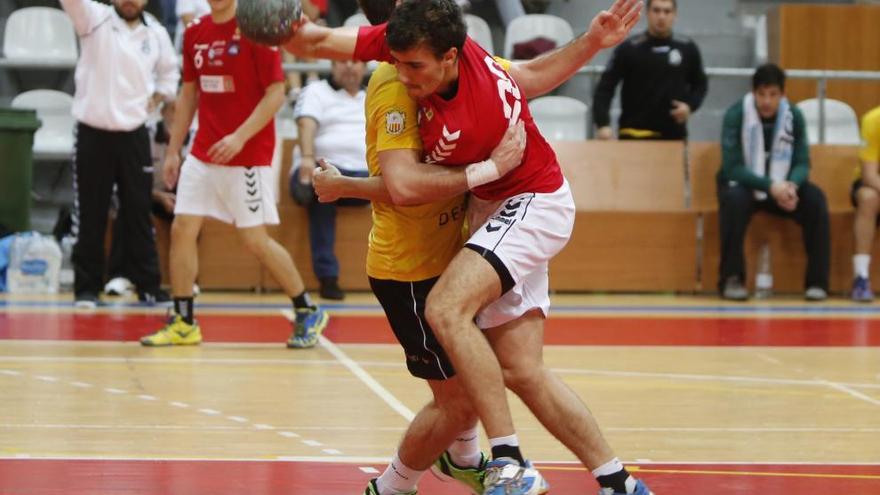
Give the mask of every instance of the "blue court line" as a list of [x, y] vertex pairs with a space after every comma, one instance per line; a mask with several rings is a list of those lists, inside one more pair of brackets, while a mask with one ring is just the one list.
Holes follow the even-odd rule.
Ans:
[[[550, 312], [560, 314], [598, 313], [618, 315], [623, 314], [695, 314], [709, 312], [736, 315], [786, 314], [823, 315], [845, 315], [849, 314], [866, 315], [880, 314], [880, 305], [826, 306], [812, 304], [792, 306], [713, 305], [645, 306], [617, 305], [575, 305], [553, 306]], [[198, 307], [202, 309], [229, 310], [274, 310], [289, 309], [291, 305], [282, 303], [198, 303]], [[0, 308], [73, 308], [73, 302], [49, 301], [16, 301], [0, 300]], [[337, 312], [372, 312], [381, 313], [381, 306], [377, 304], [321, 304], [324, 308]], [[112, 303], [100, 307], [106, 309], [161, 309], [160, 306], [148, 306], [134, 302]]]

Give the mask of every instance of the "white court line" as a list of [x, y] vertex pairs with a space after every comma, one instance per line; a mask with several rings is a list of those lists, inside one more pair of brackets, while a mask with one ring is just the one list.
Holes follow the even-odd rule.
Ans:
[[[255, 365], [276, 365], [287, 366], [310, 365], [337, 366], [346, 364], [337, 360], [260, 359], [206, 358], [107, 358], [77, 357], [66, 358], [51, 356], [0, 356], [0, 361], [31, 362], [70, 362], [93, 363], [127, 363], [134, 362], [148, 364], [167, 364], [171, 363], [190, 364]], [[577, 375], [591, 375], [621, 377], [642, 377], [679, 380], [740, 382], [784, 385], [827, 386], [823, 380], [791, 379], [767, 377], [754, 377], [731, 375], [692, 374], [586, 369], [560, 368], [549, 368], [555, 373]], [[361, 361], [356, 364], [362, 368], [381, 368], [404, 369], [406, 365], [401, 362]], [[835, 382], [848, 387], [880, 390], [880, 384], [876, 383]], [[22, 373], [12, 370], [0, 370], [0, 374], [15, 376]], [[284, 310], [285, 316], [292, 316], [292, 312]], [[351, 344], [355, 347], [364, 346], [360, 344]], [[375, 346], [373, 343], [366, 346]]]
[[146, 394], [143, 394], [138, 396], [138, 398], [139, 398], [146, 401], [156, 401], [157, 399], [157, 397], [150, 395]]
[[758, 353], [754, 355], [764, 361], [773, 364], [778, 365], [782, 365], [783, 363], [782, 361], [778, 359], [768, 355], [762, 353]]
[[336, 449], [322, 449], [323, 452], [329, 455], [338, 455], [342, 454], [342, 452]]
[[[319, 341], [322, 346], [378, 396], [389, 406], [410, 422], [414, 419], [415, 414], [400, 401], [395, 397], [368, 373], [357, 363], [346, 355], [340, 348], [322, 335], [319, 337]], [[294, 317], [293, 312], [288, 309], [280, 311], [288, 320], [293, 321]]]
[[72, 381], [74, 382], [70, 382], [70, 385], [80, 388], [91, 388], [95, 385], [88, 383], [76, 381]]
[[258, 430], [274, 430], [275, 428], [276, 427], [270, 425], [264, 424], [255, 424], [253, 427]]
[[34, 378], [41, 381], [48, 382], [57, 382], [58, 378], [51, 376], [46, 376], [38, 375], [34, 377]]
[[288, 438], [297, 438], [301, 436], [293, 432], [285, 431], [281, 431], [277, 433], [279, 434], [278, 435]]
[[238, 423], [247, 423], [248, 419], [243, 417], [237, 416], [228, 416], [225, 418]]
[[378, 474], [379, 472], [378, 470], [372, 467], [360, 467], [359, 469], [363, 472], [367, 474]]
[[113, 394], [119, 395], [127, 393], [125, 390], [109, 387], [103, 389], [105, 390], [103, 391]]
[[197, 411], [207, 415], [213, 416], [220, 415], [221, 411], [216, 410], [208, 408], [202, 408]]
[[176, 401], [172, 401], [168, 403], [171, 404], [169, 405], [179, 408], [190, 408], [189, 404], [188, 404], [181, 402]]
[[863, 393], [853, 389], [843, 384], [832, 382], [827, 381], [823, 381], [824, 384], [834, 389], [866, 402], [870, 403], [877, 406], [880, 406], [880, 400], [875, 399]]
[[302, 440], [302, 443], [309, 446], [314, 447], [318, 447], [323, 445], [321, 442], [313, 440]]

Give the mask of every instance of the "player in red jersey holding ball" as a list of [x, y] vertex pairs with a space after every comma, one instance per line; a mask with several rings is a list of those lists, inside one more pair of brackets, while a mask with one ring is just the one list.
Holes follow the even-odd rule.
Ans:
[[[266, 224], [279, 224], [270, 167], [275, 146], [274, 116], [284, 102], [284, 77], [279, 49], [255, 44], [241, 35], [235, 16], [236, 0], [209, 0], [211, 13], [192, 22], [185, 30], [183, 52], [183, 79], [163, 172], [168, 187], [178, 184], [174, 219], [171, 236], [171, 273], [174, 315], [164, 328], [141, 339], [142, 345], [155, 346], [199, 344], [202, 333], [194, 318], [192, 288], [197, 272], [197, 238], [205, 217], [209, 216], [234, 225], [243, 243], [274, 276], [293, 303], [295, 320], [288, 347], [314, 347], [328, 320], [328, 314], [310, 302], [302, 280], [288, 252], [267, 234]], [[180, 151], [197, 109], [199, 125], [191, 152], [181, 168]]]

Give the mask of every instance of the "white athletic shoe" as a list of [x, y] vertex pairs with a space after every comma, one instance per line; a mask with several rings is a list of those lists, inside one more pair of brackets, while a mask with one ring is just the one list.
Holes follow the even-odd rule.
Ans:
[[104, 294], [112, 296], [122, 296], [130, 294], [135, 286], [126, 278], [122, 277], [115, 277], [108, 282], [104, 287]]

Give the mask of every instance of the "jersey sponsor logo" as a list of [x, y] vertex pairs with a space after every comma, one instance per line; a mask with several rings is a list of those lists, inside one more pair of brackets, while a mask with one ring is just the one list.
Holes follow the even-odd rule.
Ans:
[[461, 130], [450, 132], [444, 124], [442, 131], [442, 136], [435, 146], [430, 155], [426, 159], [428, 163], [436, 163], [441, 162], [450, 156], [457, 146], [457, 142], [461, 136]]
[[682, 61], [682, 54], [678, 49], [674, 49], [669, 52], [669, 64], [673, 66], [677, 66], [681, 65]]
[[401, 134], [405, 128], [406, 122], [406, 117], [404, 112], [395, 109], [387, 113], [385, 118], [386, 122], [386, 132], [390, 135], [396, 136]]
[[200, 75], [200, 90], [205, 93], [231, 93], [235, 92], [235, 86], [232, 76], [224, 75]]

